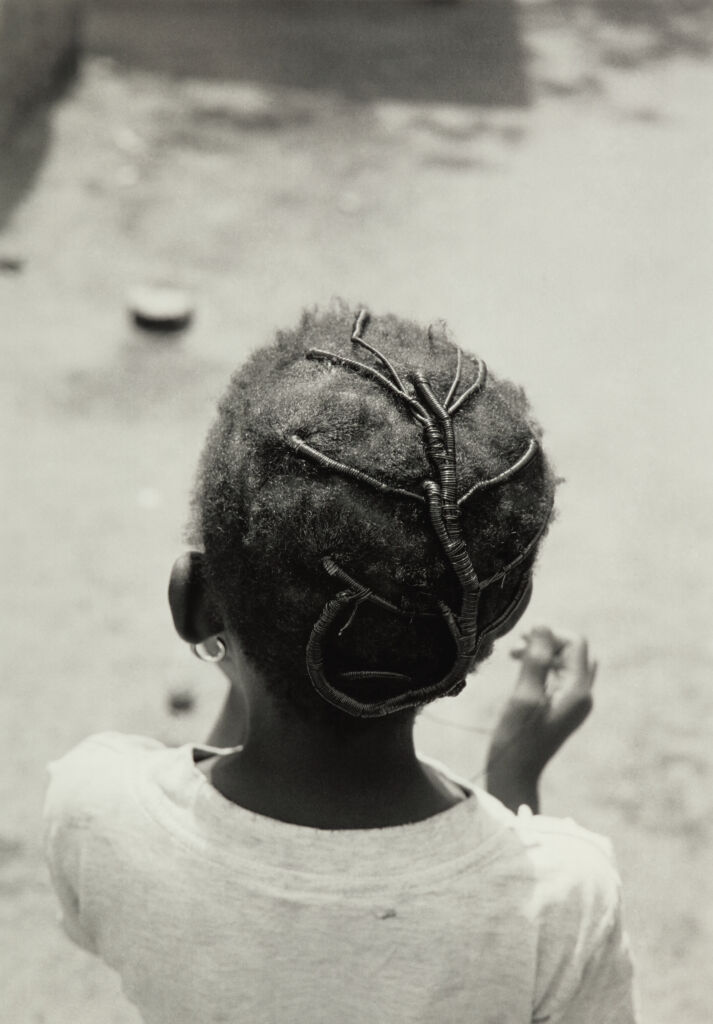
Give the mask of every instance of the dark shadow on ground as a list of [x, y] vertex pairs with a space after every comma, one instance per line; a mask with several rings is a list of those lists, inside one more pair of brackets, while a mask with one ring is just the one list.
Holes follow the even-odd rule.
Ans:
[[[597, 0], [580, 6], [590, 10], [600, 25], [607, 25], [614, 30], [619, 29], [623, 35], [633, 30], [647, 30], [649, 45], [641, 47], [638, 53], [632, 57], [630, 64], [621, 54], [621, 48], [613, 47], [610, 54], [603, 48], [602, 61], [615, 66], [637, 66], [649, 59], [658, 60], [677, 55], [706, 57], [713, 50], [713, 8], [709, 0], [622, 0]], [[558, 6], [563, 7], [568, 4], [568, 0], [558, 0]]]
[[[555, 0], [519, 5], [512, 0], [402, 0], [233, 0], [206, 0], [190, 3], [137, 0], [94, 0], [87, 33], [90, 51], [116, 59], [122, 65], [175, 76], [248, 81], [267, 85], [328, 91], [360, 102], [381, 98], [415, 102], [439, 102], [489, 106], [526, 106], [537, 94], [555, 91], [563, 97], [604, 88], [611, 68], [623, 71], [657, 66], [675, 56], [706, 57], [713, 51], [713, 6], [709, 0]], [[571, 51], [566, 74], [562, 74], [562, 56]], [[558, 52], [550, 56], [553, 39]]]
[[[5, 228], [13, 212], [25, 196], [30, 192], [45, 157], [51, 136], [49, 108], [44, 104], [25, 117], [24, 121], [0, 146], [0, 232]], [[8, 259], [8, 254], [0, 251], [0, 260]], [[0, 272], [8, 267], [0, 264]]]
[[[673, 58], [706, 59], [713, 51], [713, 7], [709, 0], [550, 0], [522, 8], [520, 23], [530, 61], [529, 68], [533, 95], [553, 93], [562, 98], [573, 97], [583, 93], [607, 95], [613, 78], [618, 93], [628, 73], [644, 71], [655, 76]], [[655, 120], [658, 116], [656, 101], [644, 112], [647, 119]]]
[[[77, 75], [81, 54], [78, 42], [67, 48], [36, 82], [32, 90], [22, 92], [22, 100], [12, 107], [9, 118], [0, 126], [0, 232], [5, 228], [14, 210], [31, 190], [45, 157], [51, 137], [51, 104], [62, 96], [70, 87]], [[0, 75], [0, 88], [7, 88], [7, 79]], [[7, 268], [0, 265], [0, 272]]]
[[111, 0], [96, 0], [88, 19], [87, 46], [91, 52], [112, 57], [123, 65], [171, 75], [251, 81], [284, 87], [326, 90], [354, 100], [385, 99], [510, 106], [524, 106], [529, 100], [524, 51], [519, 32], [516, 5], [510, 0], [482, 0], [472, 3], [415, 2], [295, 0], [273, 0], [193, 5], [148, 6]]

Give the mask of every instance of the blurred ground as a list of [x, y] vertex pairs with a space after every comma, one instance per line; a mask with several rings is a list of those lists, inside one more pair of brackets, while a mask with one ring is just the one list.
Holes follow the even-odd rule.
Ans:
[[[180, 546], [193, 468], [215, 399], [235, 362], [308, 303], [338, 295], [423, 319], [446, 316], [459, 338], [501, 371], [527, 384], [562, 476], [560, 521], [547, 541], [529, 618], [587, 632], [601, 662], [596, 713], [548, 772], [544, 807], [611, 835], [618, 851], [645, 1012], [649, 1024], [705, 1024], [710, 1018], [713, 952], [711, 736], [711, 438], [713, 210], [713, 69], [707, 59], [707, 9], [696, 7], [445, 6], [304, 4], [244, 6], [227, 28], [214, 13], [124, 14], [99, 6], [88, 25], [90, 56], [74, 92], [49, 116], [37, 118], [4, 156], [0, 202], [0, 303], [5, 364], [0, 425], [6, 471], [2, 736], [8, 767], [0, 782], [4, 811], [0, 841], [4, 1021], [55, 1024], [127, 1024], [136, 1020], [109, 972], [59, 935], [37, 833], [46, 762], [89, 732], [108, 728], [150, 733], [175, 743], [204, 735], [221, 695], [220, 683], [173, 638], [164, 596], [168, 568]], [[503, 649], [459, 698], [427, 711], [419, 728], [422, 748], [472, 777], [481, 765], [486, 738], [462, 727], [490, 725], [513, 677]], [[124, 313], [127, 288], [141, 280], [177, 281], [196, 296], [197, 322], [182, 338], [148, 338], [133, 331]], [[165, 694], [181, 686], [196, 690], [198, 709], [180, 720], [167, 715]]]

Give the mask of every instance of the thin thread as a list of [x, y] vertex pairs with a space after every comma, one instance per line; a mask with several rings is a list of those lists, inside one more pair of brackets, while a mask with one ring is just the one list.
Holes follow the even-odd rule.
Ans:
[[[471, 781], [477, 781], [483, 777], [497, 765], [505, 755], [509, 753], [526, 732], [541, 712], [542, 706], [536, 705], [507, 743], [502, 747], [497, 756], [490, 760], [486, 766], [473, 775], [466, 776]], [[421, 716], [435, 723], [473, 733], [493, 737], [495, 729], [488, 729], [445, 720], [424, 711]]]
[[470, 781], [478, 781], [490, 772], [502, 759], [518, 742], [541, 712], [541, 705], [536, 705], [517, 731], [513, 735], [509, 741], [502, 747], [497, 756], [487, 763], [485, 767], [477, 772], [476, 774], [468, 777]]
[[440, 725], [448, 726], [469, 732], [488, 736], [492, 735], [492, 730], [485, 728], [467, 725], [462, 723], [454, 722], [440, 718], [428, 712], [423, 712], [421, 717]]
[[357, 595], [367, 591], [369, 601], [395, 614], [410, 618], [435, 618], [439, 615], [435, 612], [423, 612], [402, 608], [377, 594], [372, 590], [359, 583], [331, 558], [325, 557], [322, 561], [322, 565], [327, 573], [344, 583]]
[[337, 635], [340, 637], [350, 628], [354, 621], [359, 609], [364, 601], [370, 599], [370, 592], [367, 588], [363, 588], [362, 592], [355, 595], [354, 603], [354, 607], [348, 620], [339, 630]]

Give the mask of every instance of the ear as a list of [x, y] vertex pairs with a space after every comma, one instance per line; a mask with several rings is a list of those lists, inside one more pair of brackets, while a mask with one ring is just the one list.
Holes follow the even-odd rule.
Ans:
[[197, 644], [224, 630], [224, 624], [209, 598], [204, 577], [204, 555], [196, 551], [189, 551], [180, 556], [175, 562], [171, 572], [168, 589], [168, 598], [175, 628], [181, 639], [191, 644]]

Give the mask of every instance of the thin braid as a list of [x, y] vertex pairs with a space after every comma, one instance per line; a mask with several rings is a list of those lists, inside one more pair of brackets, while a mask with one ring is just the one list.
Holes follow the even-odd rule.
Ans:
[[492, 486], [505, 482], [513, 476], [528, 463], [538, 449], [538, 443], [534, 437], [529, 439], [527, 449], [519, 459], [509, 467], [500, 473], [487, 479], [477, 482], [462, 495], [458, 499], [457, 504], [460, 506], [469, 500], [474, 494]]
[[456, 351], [457, 353], [456, 369], [453, 381], [450, 387], [444, 403], [445, 408], [448, 409], [450, 406], [454, 395], [460, 382], [460, 378], [462, 369], [462, 352], [459, 346]]
[[319, 349], [310, 349], [306, 354], [306, 358], [326, 361], [352, 369], [379, 382], [414, 410], [416, 415], [425, 418], [425, 413], [418, 402], [378, 371], [368, 365], [355, 360]]
[[285, 438], [286, 443], [299, 455], [305, 456], [323, 468], [366, 484], [382, 493], [408, 498], [423, 503], [425, 498], [421, 495], [406, 489], [387, 484], [355, 468], [344, 464], [332, 458], [321, 452], [296, 435], [292, 435]]
[[448, 408], [448, 412], [452, 415], [470, 398], [484, 387], [487, 377], [487, 366], [484, 360], [478, 359], [476, 356], [475, 361], [478, 369], [476, 379]]
[[373, 354], [384, 365], [391, 375], [394, 384], [400, 391], [402, 395], [407, 394], [404, 385], [392, 364], [385, 355], [365, 341], [361, 334], [361, 330], [369, 321], [369, 313], [365, 310], [361, 310], [357, 317], [351, 337], [351, 342], [359, 345]]

